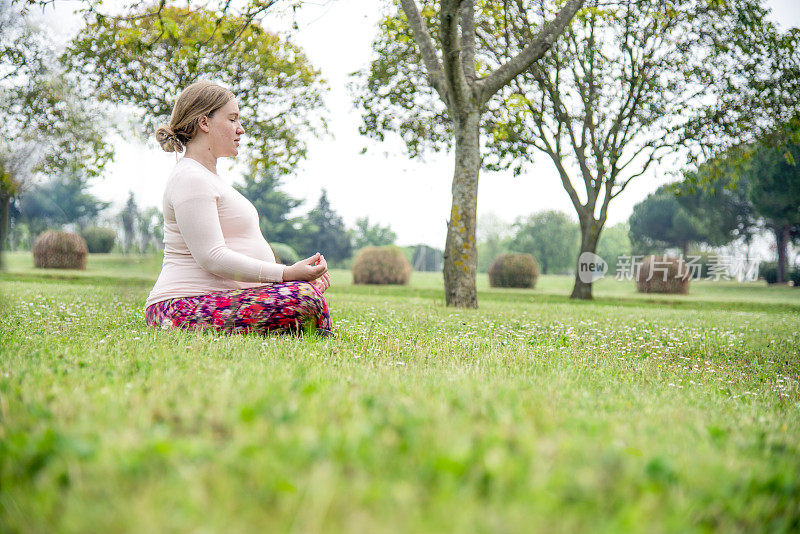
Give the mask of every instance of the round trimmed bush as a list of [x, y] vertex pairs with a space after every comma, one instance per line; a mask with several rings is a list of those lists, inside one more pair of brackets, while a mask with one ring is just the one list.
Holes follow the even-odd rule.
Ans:
[[691, 274], [684, 260], [680, 258], [650, 255], [645, 258], [637, 271], [636, 278], [637, 291], [647, 293], [687, 294], [689, 290], [689, 285]]
[[277, 242], [270, 245], [278, 263], [282, 263], [286, 265], [292, 265], [301, 259], [298, 253], [289, 245], [284, 243]]
[[55, 231], [47, 231], [40, 235], [36, 240], [33, 248], [34, 266], [40, 268], [85, 269], [88, 253], [88, 248], [84, 238], [74, 233]]
[[540, 272], [538, 264], [535, 258], [529, 254], [512, 253], [510, 254], [503, 254], [495, 258], [488, 271], [490, 284], [491, 287], [524, 288], [534, 288]]
[[408, 283], [412, 269], [408, 260], [402, 251], [398, 247], [387, 246], [385, 247], [367, 247], [359, 251], [354, 260], [351, 270], [355, 284], [395, 284], [404, 285]]
[[89, 253], [109, 253], [112, 249], [116, 241], [117, 236], [116, 232], [112, 228], [94, 226], [84, 229], [81, 235], [86, 242]]

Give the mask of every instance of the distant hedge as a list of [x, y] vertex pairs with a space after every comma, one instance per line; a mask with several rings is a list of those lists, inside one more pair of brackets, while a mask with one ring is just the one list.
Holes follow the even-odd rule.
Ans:
[[773, 262], [762, 262], [759, 267], [759, 273], [762, 278], [769, 284], [773, 284], [777, 283], [778, 279], [777, 263]]
[[289, 245], [284, 243], [277, 242], [275, 243], [269, 243], [276, 257], [276, 262], [288, 265], [292, 265], [301, 259], [298, 253]]
[[788, 276], [788, 280], [792, 283], [795, 288], [800, 288], [800, 267], [795, 267], [789, 272]]
[[84, 229], [80, 234], [86, 242], [89, 253], [108, 253], [112, 250], [117, 238], [116, 231], [111, 228], [103, 227], [94, 226]]

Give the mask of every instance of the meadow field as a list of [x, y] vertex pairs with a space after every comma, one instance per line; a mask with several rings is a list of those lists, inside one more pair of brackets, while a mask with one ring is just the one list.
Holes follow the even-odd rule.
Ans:
[[0, 532], [755, 532], [798, 532], [800, 517], [800, 289], [730, 282], [693, 282], [689, 296], [637, 295], [632, 282], [599, 281], [592, 302], [569, 301], [569, 277], [543, 276], [534, 290], [495, 290], [479, 277], [479, 310], [445, 308], [440, 273], [414, 273], [408, 287], [353, 286], [349, 271], [332, 271], [333, 285], [326, 294], [339, 338], [231, 336], [147, 328], [141, 307], [161, 265], [158, 257], [91, 255], [86, 272], [34, 270], [30, 254], [12, 253], [0, 278]]

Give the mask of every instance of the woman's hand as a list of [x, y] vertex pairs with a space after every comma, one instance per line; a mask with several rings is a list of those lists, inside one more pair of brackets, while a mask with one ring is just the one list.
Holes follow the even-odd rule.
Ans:
[[320, 293], [324, 293], [324, 292], [330, 285], [330, 276], [327, 272], [315, 280], [311, 281], [311, 283]]
[[283, 274], [283, 281], [312, 281], [316, 280], [327, 273], [327, 263], [324, 258], [320, 253], [316, 254], [285, 268]]

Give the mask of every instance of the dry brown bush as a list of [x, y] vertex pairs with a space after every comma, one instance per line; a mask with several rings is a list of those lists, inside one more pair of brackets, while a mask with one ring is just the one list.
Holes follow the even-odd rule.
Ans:
[[532, 255], [528, 254], [511, 253], [498, 256], [492, 263], [489, 269], [490, 287], [534, 288], [540, 272], [538, 263]]
[[34, 266], [40, 268], [81, 269], [85, 269], [88, 253], [88, 248], [84, 238], [74, 233], [54, 231], [47, 231], [40, 235], [36, 240], [33, 248]]
[[687, 294], [689, 290], [689, 285], [691, 274], [684, 260], [680, 258], [650, 255], [645, 258], [637, 271], [636, 279], [637, 291], [647, 293], [658, 293]]
[[354, 260], [352, 267], [353, 279], [355, 284], [397, 284], [404, 285], [408, 283], [412, 269], [410, 264], [401, 250], [396, 247], [368, 247], [361, 250]]

